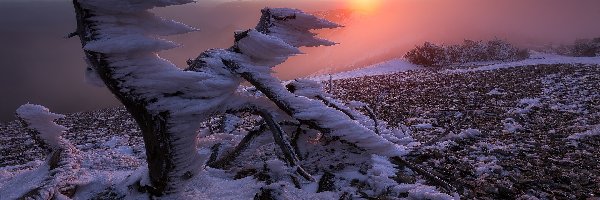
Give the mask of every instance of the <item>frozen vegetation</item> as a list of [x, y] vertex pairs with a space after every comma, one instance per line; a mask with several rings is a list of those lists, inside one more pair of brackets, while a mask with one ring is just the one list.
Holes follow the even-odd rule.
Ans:
[[[369, 105], [382, 120], [395, 125], [410, 137], [396, 141], [414, 149], [405, 157], [414, 164], [435, 173], [457, 188], [461, 198], [538, 198], [542, 199], [563, 198], [585, 198], [599, 196], [598, 183], [600, 138], [597, 133], [600, 116], [598, 81], [600, 74], [599, 65], [558, 64], [554, 65], [531, 65], [482, 71], [454, 72], [419, 70], [335, 80], [333, 96], [342, 99], [352, 107]], [[400, 182], [396, 191], [400, 198], [423, 199], [446, 196], [427, 179], [409, 168], [393, 166], [383, 157], [343, 148], [332, 150], [317, 144], [326, 141], [317, 131], [303, 136], [309, 139], [298, 144], [300, 164], [315, 177], [315, 182], [301, 181], [300, 190], [288, 176], [285, 163], [279, 159], [277, 146], [269, 135], [259, 134], [244, 152], [225, 170], [207, 167], [186, 185], [182, 195], [190, 199], [252, 199], [259, 193], [272, 188], [280, 198], [301, 199], [336, 199], [351, 191], [363, 191], [366, 196], [378, 194], [377, 189]], [[68, 114], [64, 119], [57, 119], [57, 123], [69, 128], [62, 135], [81, 151], [81, 170], [86, 173], [78, 178], [83, 186], [79, 197], [102, 194], [110, 197], [119, 193], [107, 193], [103, 188], [109, 185], [119, 187], [126, 182], [126, 178], [142, 172], [146, 157], [141, 133], [135, 122], [123, 108]], [[14, 194], [28, 189], [11, 186], [18, 180], [30, 180], [19, 184], [40, 183], [41, 179], [16, 179], [20, 177], [44, 177], [44, 150], [28, 137], [18, 121], [0, 126], [3, 140], [2, 151], [9, 154], [1, 160], [0, 181], [3, 194]], [[226, 152], [256, 128], [261, 118], [250, 115], [236, 117], [230, 116], [223, 118], [217, 118], [201, 125], [202, 138], [196, 148], [200, 155], [210, 157], [216, 144], [221, 144], [221, 151]], [[333, 176], [333, 185], [323, 184]], [[314, 90], [304, 90], [302, 94], [314, 94]], [[313, 173], [321, 169], [329, 169], [323, 172]], [[359, 100], [367, 104], [351, 102]]]
[[[447, 70], [429, 69], [400, 60], [393, 60], [362, 69], [326, 76], [282, 82], [271, 75], [271, 68], [300, 53], [299, 48], [336, 45], [330, 41], [316, 37], [312, 30], [339, 28], [338, 25], [298, 10], [285, 8], [264, 8], [255, 28], [234, 33], [234, 46], [226, 49], [211, 49], [188, 61], [189, 65], [184, 71], [158, 56], [157, 52], [179, 46], [159, 37], [197, 30], [177, 22], [155, 16], [148, 9], [189, 3], [189, 0], [118, 1], [74, 0], [78, 23], [77, 32], [88, 62], [87, 81], [95, 85], [108, 87], [125, 107], [64, 115], [51, 113], [44, 106], [25, 104], [16, 111], [19, 120], [0, 125], [0, 150], [5, 153], [0, 159], [0, 199], [368, 199], [555, 199], [583, 199], [599, 197], [600, 114], [599, 99], [600, 61], [598, 57], [580, 58], [534, 53], [531, 58], [513, 61], [518, 50], [505, 43], [493, 41], [487, 45], [499, 47], [495, 63], [483, 58], [462, 60]], [[473, 41], [464, 45], [482, 46]], [[241, 86], [242, 81], [250, 82], [250, 86]]]
[[443, 67], [454, 64], [462, 64], [472, 62], [506, 61], [510, 61], [526, 59], [530, 57], [528, 50], [524, 49], [519, 49], [506, 41], [498, 39], [485, 42], [481, 41], [464, 40], [463, 44], [457, 45], [439, 45], [427, 42], [420, 46], [418, 46], [406, 53], [405, 58], [412, 63], [429, 67]]
[[[78, 148], [61, 139], [58, 133], [67, 130], [51, 122], [58, 116], [48, 114], [42, 115], [27, 104], [17, 111], [23, 126], [33, 130], [32, 138], [40, 137], [53, 152], [48, 160], [49, 170], [39, 165], [36, 170], [49, 171], [49, 177], [40, 181], [27, 182], [23, 188], [33, 187], [33, 190], [11, 190], [22, 180], [32, 176], [27, 172], [11, 178], [2, 190], [9, 198], [38, 199], [104, 199], [123, 198], [127, 199], [162, 198], [168, 199], [199, 198], [198, 194], [211, 198], [240, 199], [249, 194], [233, 193], [229, 196], [212, 196], [224, 187], [239, 188], [239, 181], [253, 181], [250, 196], [260, 199], [299, 198], [313, 193], [315, 198], [329, 198], [340, 195], [344, 198], [371, 197], [393, 197], [405, 194], [418, 198], [432, 197], [447, 199], [457, 196], [455, 189], [436, 176], [411, 164], [403, 158], [410, 150], [413, 139], [401, 129], [389, 127], [384, 121], [380, 121], [369, 106], [360, 102], [346, 104], [325, 93], [318, 81], [296, 80], [285, 85], [271, 74], [271, 68], [284, 62], [290, 57], [301, 53], [298, 47], [335, 46], [334, 42], [318, 38], [311, 30], [338, 28], [339, 25], [295, 9], [281, 8], [263, 8], [257, 27], [235, 33], [233, 46], [227, 49], [211, 49], [188, 61], [188, 66], [184, 71], [158, 56], [157, 52], [179, 46], [159, 37], [195, 31], [195, 29], [180, 23], [155, 16], [149, 9], [188, 3], [192, 1], [106, 1], [82, 0], [73, 2], [77, 21], [77, 31], [69, 35], [79, 37], [89, 67], [86, 71], [87, 81], [95, 85], [104, 85], [119, 99], [139, 127], [143, 141], [144, 160], [135, 160], [137, 148], [117, 145], [125, 139], [120, 136], [113, 136], [99, 145], [138, 164], [130, 173], [116, 174], [106, 171], [86, 173], [97, 165], [84, 162], [83, 176], [73, 176], [81, 170], [81, 160]], [[396, 167], [408, 167], [434, 181], [444, 189], [444, 194], [433, 187], [415, 183], [408, 186], [393, 180], [391, 175], [396, 173]], [[235, 123], [243, 119], [253, 124], [247, 129], [239, 129]], [[215, 120], [220, 128], [205, 130], [202, 124], [212, 126]], [[241, 88], [241, 81], [248, 81], [254, 88]], [[304, 187], [313, 188], [318, 183], [317, 192]], [[272, 136], [263, 137], [265, 132], [271, 132]]]

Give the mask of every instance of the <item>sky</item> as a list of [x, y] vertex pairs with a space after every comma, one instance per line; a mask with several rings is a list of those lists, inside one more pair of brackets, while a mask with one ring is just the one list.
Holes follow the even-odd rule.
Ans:
[[[343, 17], [335, 18], [344, 28], [319, 32], [321, 36], [341, 44], [333, 47], [303, 48], [304, 55], [297, 56], [277, 68], [277, 76], [287, 79], [322, 73], [328, 73], [347, 70], [402, 56], [409, 49], [426, 41], [441, 43], [455, 43], [467, 39], [481, 40], [497, 38], [506, 39], [520, 46], [533, 48], [550, 43], [568, 43], [578, 38], [600, 37], [598, 22], [600, 18], [600, 1], [595, 0], [376, 0], [290, 0], [262, 1], [214, 1], [154, 10], [159, 15], [175, 19], [200, 29], [202, 31], [167, 38], [184, 45], [180, 48], [159, 53], [179, 66], [184, 66], [187, 59], [195, 57], [203, 51], [212, 48], [226, 48], [232, 44], [233, 32], [254, 27], [260, 14], [260, 9], [266, 6], [299, 8], [309, 12], [334, 10]], [[65, 39], [64, 36], [73, 31], [75, 26], [74, 13], [69, 1], [63, 0], [33, 1], [23, 0], [0, 0], [0, 95], [0, 122], [13, 119], [14, 110], [20, 105], [28, 102], [45, 105], [56, 112], [65, 113], [117, 106], [119, 102], [105, 89], [86, 85], [83, 80], [85, 65], [78, 38]]]

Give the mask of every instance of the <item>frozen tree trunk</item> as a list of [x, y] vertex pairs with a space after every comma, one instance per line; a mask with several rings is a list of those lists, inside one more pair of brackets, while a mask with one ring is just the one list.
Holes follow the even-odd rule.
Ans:
[[[147, 158], [150, 179], [154, 188], [153, 194], [158, 195], [166, 189], [168, 179], [167, 176], [170, 168], [173, 168], [174, 162], [170, 158], [169, 154], [171, 154], [168, 142], [168, 135], [166, 127], [169, 113], [162, 113], [158, 115], [151, 114], [146, 108], [146, 102], [136, 101], [134, 96], [122, 92], [118, 82], [111, 77], [112, 72], [107, 68], [108, 62], [103, 59], [107, 56], [102, 54], [85, 50], [85, 54], [87, 58], [107, 87], [124, 106], [136, 121], [142, 132]], [[82, 8], [76, 0], [73, 1], [75, 8], [77, 20], [77, 33], [80, 37], [80, 39], [83, 47], [90, 41], [96, 40], [93, 36], [93, 30], [90, 24], [86, 23], [87, 18], [93, 15], [89, 11]]]
[[[194, 159], [195, 152], [189, 152], [189, 149], [183, 149], [188, 152], [182, 152], [174, 147], [180, 138], [176, 138], [177, 133], [172, 130], [172, 117], [170, 112], [166, 111], [156, 113], [150, 110], [147, 106], [151, 103], [146, 99], [127, 91], [123, 86], [123, 81], [114, 77], [115, 71], [111, 67], [108, 59], [111, 55], [91, 51], [84, 48], [84, 52], [87, 59], [106, 86], [125, 107], [135, 120], [142, 132], [146, 153], [151, 186], [141, 186], [151, 194], [155, 196], [161, 196], [166, 194], [175, 193], [180, 185], [179, 183], [193, 177], [194, 171], [181, 171], [189, 166], [182, 166], [190, 163], [181, 162], [180, 154], [192, 153], [190, 159]], [[93, 10], [84, 8], [78, 0], [72, 1], [76, 12], [77, 26], [76, 34], [80, 37], [81, 44], [84, 47], [91, 42], [99, 39], [96, 25], [91, 18], [96, 16]], [[190, 148], [196, 148], [191, 140]]]

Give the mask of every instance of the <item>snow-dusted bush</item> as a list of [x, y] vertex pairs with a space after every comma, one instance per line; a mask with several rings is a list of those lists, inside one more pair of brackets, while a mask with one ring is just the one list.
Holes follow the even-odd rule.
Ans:
[[579, 39], [575, 40], [572, 44], [550, 45], [547, 46], [540, 51], [562, 55], [578, 57], [591, 57], [600, 56], [600, 36], [599, 38], [589, 39]]
[[591, 57], [600, 56], [600, 38], [596, 38], [594, 39], [580, 39], [576, 40], [572, 47], [571, 52], [570, 51], [571, 56], [582, 57]]
[[449, 57], [455, 57], [453, 56], [456, 51], [448, 52], [446, 48], [429, 42], [425, 42], [422, 46], [417, 46], [413, 49], [406, 53], [404, 57], [412, 63], [425, 66], [429, 66], [436, 67], [443, 66], [449, 64]]
[[422, 46], [418, 46], [414, 49], [410, 50], [404, 57], [412, 63], [432, 67], [440, 67], [452, 64], [462, 64], [470, 62], [501, 61], [508, 61], [521, 60], [529, 57], [528, 49], [520, 49], [503, 40], [496, 39], [487, 42], [467, 40], [466, 39], [462, 45], [436, 45], [426, 41]]

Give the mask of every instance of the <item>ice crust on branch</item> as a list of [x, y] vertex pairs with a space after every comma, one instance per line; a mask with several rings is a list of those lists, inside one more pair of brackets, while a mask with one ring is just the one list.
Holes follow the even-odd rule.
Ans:
[[262, 10], [262, 15], [260, 21], [255, 29], [260, 32], [279, 38], [290, 45], [297, 47], [308, 46], [306, 47], [329, 46], [334, 45], [337, 43], [316, 37], [316, 34], [310, 31], [316, 29], [335, 28], [342, 27], [339, 25], [334, 23], [303, 12], [301, 10], [286, 8], [266, 8]]
[[53, 121], [66, 117], [63, 115], [57, 114], [50, 112], [48, 108], [40, 105], [26, 104], [19, 107], [16, 112], [18, 117], [23, 120], [27, 123], [28, 127], [33, 129], [39, 133], [39, 137], [47, 144], [52, 148], [58, 148], [60, 145], [60, 138], [63, 132], [67, 130], [67, 128], [63, 126], [57, 124]]
[[145, 11], [137, 13], [134, 15], [120, 14], [96, 16], [89, 17], [90, 19], [98, 23], [97, 28], [105, 34], [117, 35], [120, 34], [131, 34], [154, 35], [163, 36], [187, 33], [198, 30], [182, 23], [156, 16], [149, 12]]
[[85, 0], [80, 2], [86, 7], [97, 11], [101, 11], [107, 13], [131, 13], [143, 11], [158, 7], [165, 7], [175, 5], [180, 5], [195, 2], [192, 0]]
[[300, 50], [295, 47], [290, 45], [279, 38], [261, 33], [255, 30], [250, 30], [245, 33], [248, 34], [236, 43], [241, 53], [250, 57], [254, 65], [263, 66], [275, 66], [280, 64], [286, 61], [290, 57], [301, 53]]
[[128, 34], [130, 35], [122, 35], [109, 38], [105, 38], [88, 43], [83, 49], [87, 50], [100, 53], [111, 54], [119, 54], [136, 53], [151, 52], [155, 52], [159, 51], [166, 50], [178, 47], [178, 45], [172, 42], [166, 40], [158, 39], [151, 38], [140, 35]]
[[255, 86], [281, 109], [285, 111], [294, 118], [299, 120], [304, 123], [308, 124], [320, 131], [331, 136], [336, 136], [343, 140], [353, 143], [373, 154], [392, 157], [393, 156], [402, 156], [408, 153], [405, 147], [392, 143], [343, 113], [327, 106], [322, 102], [291, 93], [282, 85], [280, 80], [274, 77], [269, 73], [256, 69], [261, 67], [252, 66], [229, 63], [229, 68], [243, 77]]

